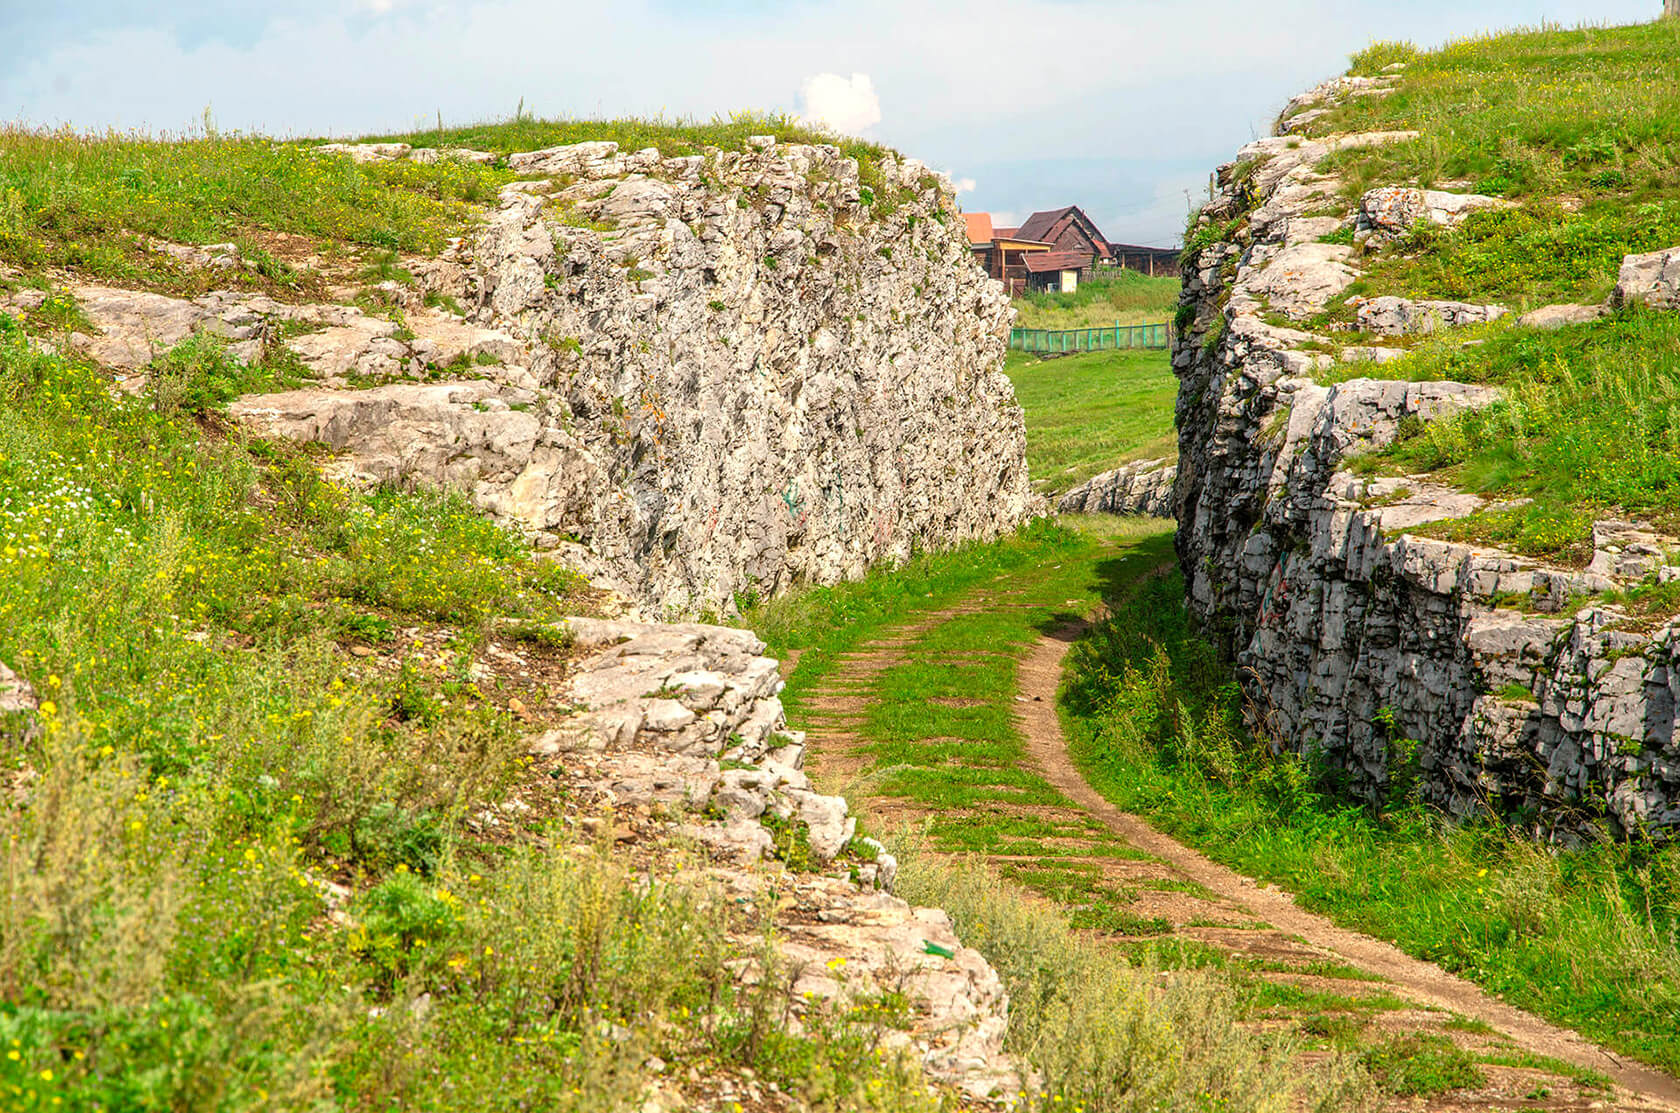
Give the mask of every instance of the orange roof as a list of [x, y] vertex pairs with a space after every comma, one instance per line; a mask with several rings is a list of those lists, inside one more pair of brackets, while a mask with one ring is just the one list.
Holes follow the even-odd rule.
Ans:
[[975, 245], [992, 243], [993, 238], [993, 229], [990, 215], [986, 213], [965, 213], [967, 236], [970, 243]]

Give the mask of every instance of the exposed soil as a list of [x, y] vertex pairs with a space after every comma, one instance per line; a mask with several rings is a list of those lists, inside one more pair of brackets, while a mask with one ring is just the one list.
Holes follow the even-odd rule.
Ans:
[[[1088, 913], [1117, 947], [1138, 946], [1142, 938], [1168, 936], [1219, 950], [1241, 975], [1335, 997], [1350, 1004], [1262, 1010], [1249, 1021], [1257, 1026], [1301, 1028], [1310, 1017], [1343, 1009], [1365, 1045], [1408, 1032], [1445, 1037], [1474, 1055], [1541, 1056], [1590, 1069], [1615, 1081], [1612, 1091], [1586, 1086], [1553, 1070], [1484, 1064], [1486, 1085], [1427, 1097], [1386, 1098], [1384, 1108], [1433, 1111], [1613, 1109], [1631, 1111], [1680, 1110], [1680, 1082], [1510, 1006], [1463, 980], [1375, 938], [1344, 929], [1297, 906], [1290, 895], [1221, 866], [1112, 805], [1085, 781], [1071, 759], [1055, 707], [1064, 656], [1086, 624], [1071, 620], [1038, 640], [1020, 662], [1014, 707], [1030, 761], [1067, 803], [1026, 807], [988, 800], [987, 814], [1029, 813], [1064, 830], [1066, 837], [1038, 841], [1053, 861], [1021, 854], [1019, 844], [989, 858], [1004, 875], [1024, 881], [1045, 864], [1092, 877], [1091, 888], [1075, 898], [1099, 904], [1063, 904], [1064, 910]], [[876, 682], [926, 634], [961, 614], [1020, 603], [1001, 593], [919, 618], [848, 654], [809, 697], [801, 726], [808, 730], [810, 771], [826, 791], [844, 791], [883, 827], [935, 818], [915, 800], [883, 796], [874, 788], [872, 748], [860, 731], [873, 701]], [[1327, 1058], [1328, 1052], [1310, 1049], [1302, 1056], [1302, 1066]]]

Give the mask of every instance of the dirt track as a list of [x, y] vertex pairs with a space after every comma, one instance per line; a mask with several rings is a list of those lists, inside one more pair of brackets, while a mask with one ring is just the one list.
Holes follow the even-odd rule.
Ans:
[[1022, 727], [1031, 753], [1050, 782], [1128, 843], [1165, 861], [1192, 880], [1233, 902], [1243, 905], [1274, 928], [1337, 955], [1348, 964], [1386, 978], [1391, 992], [1427, 1007], [1443, 1009], [1489, 1024], [1522, 1049], [1602, 1072], [1631, 1093], [1680, 1108], [1680, 1080], [1616, 1055], [1568, 1030], [1561, 1029], [1488, 995], [1474, 984], [1409, 955], [1387, 942], [1339, 927], [1326, 918], [1300, 908], [1288, 893], [1259, 883], [1209, 859], [1114, 806], [1088, 785], [1073, 762], [1055, 709], [1063, 659], [1084, 625], [1068, 625], [1041, 639], [1021, 665]]
[[[1395, 1099], [1387, 1108], [1438, 1111], [1497, 1109], [1680, 1111], [1680, 1082], [1499, 1001], [1474, 985], [1381, 940], [1345, 929], [1300, 907], [1286, 892], [1255, 882], [1203, 856], [1108, 802], [1084, 780], [1070, 756], [1055, 706], [1063, 659], [1085, 624], [1069, 623], [1038, 639], [1019, 662], [1014, 706], [1028, 761], [1067, 802], [1057, 807], [1032, 809], [1036, 817], [1084, 828], [1081, 836], [1058, 840], [1063, 862], [1102, 873], [1105, 890], [1143, 919], [1170, 924], [1172, 936], [1222, 950], [1253, 977], [1310, 990], [1346, 993], [1350, 975], [1403, 1003], [1369, 1018], [1373, 1039], [1408, 1032], [1445, 1036], [1472, 1053], [1529, 1053], [1587, 1068], [1610, 1077], [1618, 1087], [1611, 1093], [1580, 1086], [1546, 1068], [1488, 1065], [1488, 1086], [1425, 1098]], [[872, 756], [862, 730], [880, 678], [910, 655], [919, 640], [946, 622], [979, 609], [972, 601], [909, 622], [854, 650], [807, 698], [812, 774], [830, 791], [845, 791], [881, 825], [890, 826], [931, 818], [915, 801], [872, 793]], [[991, 855], [1004, 872], [1021, 864], [1019, 856]], [[993, 597], [988, 606], [1021, 606], [1006, 598]]]

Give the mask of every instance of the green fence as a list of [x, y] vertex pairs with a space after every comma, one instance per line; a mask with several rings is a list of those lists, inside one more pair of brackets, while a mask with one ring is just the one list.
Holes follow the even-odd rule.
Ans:
[[1160, 349], [1171, 347], [1173, 326], [1168, 323], [1129, 326], [1117, 325], [1111, 327], [1051, 330], [1012, 328], [1009, 340], [1009, 348], [1029, 352], [1054, 354], [1131, 348]]

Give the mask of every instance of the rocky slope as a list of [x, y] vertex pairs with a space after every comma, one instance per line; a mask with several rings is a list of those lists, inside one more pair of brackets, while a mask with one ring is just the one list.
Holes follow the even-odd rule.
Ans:
[[1057, 511], [1065, 513], [1103, 513], [1171, 518], [1174, 512], [1173, 494], [1177, 473], [1177, 466], [1161, 459], [1130, 463], [1095, 476], [1070, 490], [1057, 501]]
[[[234, 411], [258, 431], [332, 444], [349, 474], [453, 485], [546, 545], [572, 544], [570, 553], [664, 615], [727, 610], [736, 594], [772, 594], [796, 582], [831, 583], [924, 547], [995, 537], [1031, 513], [1021, 413], [1000, 368], [1009, 304], [971, 263], [948, 182], [914, 161], [885, 160], [873, 185], [833, 147], [782, 145], [764, 136], [749, 150], [672, 159], [595, 142], [514, 155], [509, 166], [528, 178], [508, 185], [482, 234], [417, 270], [418, 284], [393, 290], [409, 305], [405, 330], [350, 320], [289, 342], [329, 376], [326, 387], [244, 399]], [[362, 159], [414, 158], [405, 148], [383, 145], [351, 152]], [[466, 320], [421, 305], [428, 294], [463, 306]], [[416, 386], [404, 381], [441, 366], [445, 381]]]
[[[1680, 760], [1674, 732], [1680, 687], [1676, 624], [1641, 621], [1598, 597], [1646, 578], [1676, 578], [1676, 542], [1637, 523], [1603, 521], [1594, 529], [1592, 563], [1585, 569], [1554, 567], [1483, 545], [1451, 543], [1407, 532], [1424, 523], [1465, 516], [1488, 506], [1483, 499], [1420, 477], [1363, 478], [1348, 469], [1351, 457], [1392, 443], [1404, 427], [1496, 401], [1496, 389], [1458, 383], [1385, 381], [1375, 376], [1322, 385], [1313, 377], [1336, 361], [1381, 363], [1404, 353], [1381, 343], [1349, 344], [1307, 327], [1360, 274], [1353, 242], [1376, 246], [1422, 222], [1448, 227], [1499, 199], [1401, 186], [1372, 189], [1348, 206], [1341, 181], [1320, 166], [1333, 152], [1410, 138], [1406, 132], [1303, 138], [1293, 134], [1345, 97], [1387, 95], [1397, 77], [1333, 81], [1291, 102], [1274, 137], [1251, 143], [1221, 170], [1185, 257], [1182, 334], [1174, 354], [1179, 394], [1178, 548], [1192, 611], [1235, 655], [1258, 728], [1301, 753], [1320, 753], [1370, 796], [1384, 793], [1414, 761], [1423, 797], [1461, 816], [1488, 804], [1530, 810], [1549, 829], [1574, 829], [1600, 811], [1621, 831], [1680, 826]], [[1377, 297], [1356, 305], [1358, 330], [1378, 338], [1439, 331], [1504, 316], [1504, 306]], [[1672, 305], [1672, 254], [1630, 259], [1612, 301]], [[1550, 306], [1524, 317], [1522, 327], [1550, 327], [1599, 315], [1599, 306]]]
[[[1027, 481], [1021, 412], [1000, 369], [1010, 308], [1000, 289], [972, 265], [949, 184], [911, 160], [861, 168], [831, 147], [779, 145], [766, 136], [743, 150], [672, 159], [598, 142], [521, 154], [484, 227], [440, 256], [386, 261], [395, 278], [302, 304], [235, 289], [189, 297], [97, 284], [75, 274], [0, 285], [0, 314], [61, 314], [64, 328], [30, 334], [33, 347], [85, 356], [107, 371], [124, 406], [172, 413], [170, 353], [208, 335], [245, 365], [280, 366], [306, 381], [300, 389], [242, 397], [227, 412], [250, 433], [324, 445], [323, 472], [351, 487], [423, 485], [456, 489], [543, 549], [623, 594], [600, 608], [673, 617], [730, 609], [736, 596], [843, 579], [922, 547], [997, 536], [1038, 508]], [[629, 857], [650, 881], [694, 880], [754, 926], [728, 942], [742, 985], [770, 985], [787, 1003], [775, 1026], [815, 1034], [878, 1001], [902, 1001], [905, 1017], [875, 1026], [884, 1050], [903, 1050], [965, 1107], [988, 1108], [1020, 1091], [1016, 1068], [1002, 1049], [1009, 1004], [997, 972], [958, 939], [946, 914], [893, 897], [894, 857], [857, 830], [844, 798], [815, 793], [802, 770], [804, 742], [783, 720], [777, 665], [751, 633], [717, 626], [572, 617], [538, 639], [566, 657], [561, 685], [504, 709], [531, 732], [513, 789], [465, 821], [485, 843], [522, 842], [551, 821], [585, 835], [578, 852]], [[752, 1078], [695, 1067], [667, 1077], [651, 1066], [644, 1108], [787, 1108], [794, 1099]], [[0, 731], [31, 739], [55, 705], [0, 662]], [[528, 651], [494, 636], [461, 667], [488, 690], [528, 676]], [[199, 247], [147, 239], [145, 246], [210, 279], [254, 265], [232, 243]], [[357, 162], [487, 160], [479, 153], [368, 143], [327, 148]], [[408, 628], [389, 648], [355, 645], [356, 668], [407, 676], [422, 631]], [[322, 881], [340, 928], [362, 894]], [[431, 631], [437, 661], [460, 644]]]
[[[530, 754], [560, 786], [573, 819], [598, 836], [607, 826], [620, 853], [665, 854], [674, 841], [689, 841], [708, 851], [707, 880], [737, 903], [776, 910], [776, 959], [792, 977], [788, 992], [795, 1027], [806, 1012], [827, 1003], [861, 1002], [885, 993], [903, 993], [910, 1005], [909, 1023], [884, 1032], [886, 1044], [912, 1052], [929, 1077], [978, 1102], [1018, 1095], [1021, 1084], [1013, 1060], [1002, 1051], [1009, 1003], [998, 974], [978, 952], [962, 945], [943, 910], [913, 907], [890, 893], [898, 863], [875, 839], [855, 837], [856, 823], [844, 798], [815, 793], [804, 771], [805, 736], [785, 727], [777, 662], [763, 655], [765, 645], [746, 630], [693, 624], [656, 624], [577, 618], [566, 622], [566, 634], [581, 653], [565, 695], [575, 713], [566, 723], [531, 740]], [[797, 861], [798, 871], [785, 869], [778, 858]], [[682, 1100], [677, 1091], [661, 1092], [666, 1100]], [[754, 939], [742, 938], [742, 951], [752, 951]]]

